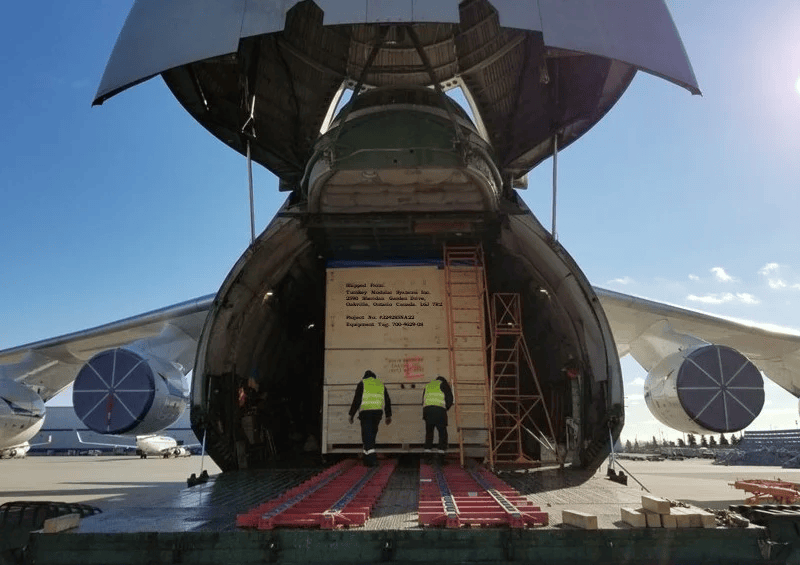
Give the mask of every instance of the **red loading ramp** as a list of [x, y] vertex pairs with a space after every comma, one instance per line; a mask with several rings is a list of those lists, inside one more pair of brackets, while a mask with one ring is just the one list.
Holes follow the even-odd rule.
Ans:
[[496, 526], [505, 525], [515, 528], [544, 525], [550, 523], [548, 514], [532, 504], [523, 496], [483, 467], [466, 470], [455, 464], [450, 464], [442, 467], [420, 464], [419, 523], [425, 526], [445, 526], [451, 528], [466, 526]]
[[737, 481], [731, 485], [752, 495], [746, 499], [746, 503], [750, 505], [755, 505], [764, 503], [774, 501], [780, 504], [796, 504], [800, 499], [800, 484], [777, 479], [773, 480], [753, 479]]
[[318, 527], [326, 529], [364, 525], [396, 466], [396, 461], [388, 461], [372, 468], [356, 465], [354, 460], [345, 460], [273, 500], [237, 517], [237, 526], [266, 530], [278, 527]]

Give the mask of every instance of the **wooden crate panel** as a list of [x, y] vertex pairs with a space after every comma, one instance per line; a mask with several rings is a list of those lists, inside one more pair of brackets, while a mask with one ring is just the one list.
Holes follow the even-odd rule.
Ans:
[[[487, 400], [488, 391], [486, 386], [482, 383], [474, 382], [476, 383], [467, 382], [462, 380], [457, 383], [450, 386], [458, 397], [463, 399], [470, 398], [480, 399], [480, 403], [485, 403]], [[475, 404], [479, 401], [477, 400], [470, 402]]]
[[[421, 407], [424, 388], [424, 384], [418, 384], [413, 390], [407, 385], [402, 389], [397, 385], [386, 385], [393, 406], [416, 406]], [[330, 385], [325, 387], [328, 403], [332, 405], [350, 405], [355, 392], [355, 385], [351, 386], [347, 385]], [[482, 393], [484, 387], [475, 387], [471, 390], [467, 387], [462, 385], [459, 390], [475, 392], [478, 400], [468, 404], [484, 405], [485, 399]], [[480, 389], [481, 395], [477, 394]]]
[[[401, 429], [394, 421], [390, 426], [382, 422], [379, 428], [376, 440], [377, 450], [385, 452], [400, 453], [414, 451], [420, 451], [424, 444], [424, 427], [420, 425], [418, 429], [409, 428]], [[329, 453], [343, 450], [347, 452], [361, 452], [362, 448], [359, 422], [355, 420], [351, 426], [339, 428], [326, 438], [325, 453]], [[465, 444], [485, 447], [488, 443], [488, 432], [479, 430], [465, 431]], [[448, 426], [448, 441], [450, 446], [455, 446], [459, 443], [454, 426]], [[434, 448], [439, 438], [434, 434]]]
[[327, 270], [326, 305], [326, 349], [353, 348], [410, 348], [447, 346], [447, 329], [445, 309], [443, 303], [444, 278], [443, 271], [434, 266], [398, 267], [333, 268]]
[[454, 331], [454, 338], [453, 336], [454, 347], [456, 351], [463, 350], [467, 350], [486, 351], [488, 356], [489, 347], [482, 333], [475, 333], [473, 329], [469, 330], [474, 333], [465, 332], [460, 334]]
[[450, 273], [450, 279], [452, 283], [481, 283], [483, 276], [482, 278], [481, 267], [451, 266]]
[[481, 301], [475, 300], [465, 304], [462, 299], [460, 306], [453, 309], [453, 321], [463, 323], [467, 323], [482, 324], [484, 320], [482, 305]]
[[[400, 390], [399, 385], [386, 385], [393, 406], [398, 405], [422, 405], [422, 398], [424, 387], [424, 383], [419, 383], [413, 390], [409, 387]], [[343, 386], [340, 385], [327, 387], [328, 401], [330, 405], [350, 405], [355, 391], [355, 385], [351, 386]]]
[[[393, 415], [392, 424], [388, 425], [384, 421], [380, 424], [376, 443], [391, 443], [403, 445], [424, 443], [425, 434], [424, 422], [419, 414], [416, 418]], [[356, 417], [352, 425], [348, 424], [346, 412], [342, 419], [332, 420], [324, 441], [329, 445], [336, 444], [361, 444], [360, 423]], [[485, 430], [465, 430], [465, 442], [483, 444], [489, 436]], [[448, 435], [449, 443], [454, 444], [458, 442], [457, 431], [451, 416], [448, 423]], [[439, 440], [435, 433], [434, 442]]]
[[367, 369], [371, 370], [387, 385], [394, 383], [420, 383], [425, 384], [440, 374], [448, 379], [450, 368], [448, 349], [381, 349], [327, 350], [325, 356], [325, 384], [351, 384], [354, 388]]
[[[452, 324], [454, 338], [482, 338], [483, 332], [479, 324], [472, 322], [459, 322], [457, 321]], [[482, 339], [477, 342], [482, 343]]]
[[484, 367], [488, 360], [482, 349], [476, 348], [477, 349], [461, 350], [455, 350], [455, 364], [458, 366], [463, 366]]
[[481, 367], [469, 366], [456, 366], [456, 376], [460, 384], [478, 384], [484, 387], [488, 380], [487, 375]]
[[450, 298], [452, 302], [452, 306], [454, 310], [465, 309], [482, 311], [483, 305], [483, 295], [479, 292], [479, 288], [473, 284], [460, 284], [451, 287], [451, 293]]
[[[392, 390], [387, 386], [392, 401], [393, 415], [392, 424], [387, 426], [384, 419], [379, 430], [378, 443], [408, 444], [422, 443], [424, 439], [424, 422], [422, 418], [421, 389], [402, 389]], [[355, 388], [339, 386], [325, 388], [325, 418], [324, 443], [328, 446], [335, 444], [347, 444], [360, 443], [360, 427], [357, 417], [352, 425], [348, 422], [348, 414]], [[464, 404], [462, 412], [462, 427], [479, 428], [485, 426], [485, 412], [481, 405], [469, 406]], [[457, 442], [455, 423], [455, 412], [452, 408], [448, 413], [448, 432], [451, 443]], [[488, 436], [485, 431], [482, 436], [480, 430], [471, 430], [467, 432], [470, 443], [483, 443]]]
[[[462, 417], [461, 425], [466, 428], [484, 428], [487, 410], [486, 385], [487, 379], [482, 270], [474, 267], [456, 268], [451, 289], [454, 357], [451, 368], [449, 330], [445, 302], [444, 271], [436, 267], [415, 266], [411, 267], [372, 267], [327, 270], [326, 317], [325, 394], [323, 420], [323, 449], [351, 451], [361, 443], [359, 423], [348, 424], [348, 412], [356, 386], [367, 369], [372, 370], [386, 385], [393, 404], [393, 424], [382, 424], [377, 438], [378, 444], [391, 444], [401, 451], [415, 445], [419, 447], [424, 439], [424, 423], [422, 419], [422, 398], [424, 386], [438, 375], [443, 375], [455, 388]], [[484, 429], [464, 430], [465, 442], [480, 452], [488, 443], [488, 431]], [[454, 424], [456, 415], [451, 409], [449, 431], [451, 444], [458, 441]]]
[[[419, 395], [403, 395], [408, 391], [389, 391], [392, 404], [393, 417], [407, 421], [421, 420], [423, 407]], [[332, 423], [344, 415], [346, 420], [353, 397], [353, 391], [330, 390], [326, 391], [327, 399], [327, 415]], [[485, 420], [485, 413], [484, 404], [461, 402], [462, 425], [466, 427], [477, 427], [482, 426]], [[455, 421], [455, 408], [451, 408], [448, 412], [448, 418], [451, 423]]]

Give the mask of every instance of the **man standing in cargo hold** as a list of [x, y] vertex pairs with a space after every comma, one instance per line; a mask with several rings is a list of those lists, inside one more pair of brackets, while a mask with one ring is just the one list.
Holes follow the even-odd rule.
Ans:
[[371, 370], [367, 370], [362, 380], [358, 383], [349, 412], [349, 421], [352, 425], [355, 413], [359, 411], [364, 458], [364, 465], [373, 466], [377, 465], [377, 455], [375, 449], [376, 436], [381, 419], [385, 410], [387, 425], [391, 424], [391, 400], [385, 386]]
[[453, 394], [450, 386], [444, 377], [439, 376], [425, 386], [423, 397], [423, 418], [425, 422], [425, 437], [424, 450], [426, 456], [430, 456], [432, 452], [434, 428], [438, 433], [438, 448], [435, 452], [440, 463], [446, 454], [448, 444], [447, 421], [447, 412], [453, 403]]

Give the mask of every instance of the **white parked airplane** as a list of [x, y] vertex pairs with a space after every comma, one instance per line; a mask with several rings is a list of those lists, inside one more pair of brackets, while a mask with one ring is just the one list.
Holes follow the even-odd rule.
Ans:
[[7, 458], [24, 457], [27, 453], [31, 446], [29, 440], [35, 436], [41, 428], [44, 422], [45, 409], [42, 399], [34, 392], [27, 387], [17, 385], [8, 379], [0, 379], [0, 458]]
[[[579, 138], [609, 111], [641, 69], [699, 94], [699, 87], [664, 0], [577, 0], [568, 3], [525, 0], [445, 0], [416, 3], [305, 1], [138, 0], [126, 21], [102, 79], [95, 104], [159, 73], [185, 109], [218, 139], [275, 173], [288, 197], [275, 218], [242, 255], [216, 294], [92, 329], [0, 351], [0, 383], [13, 402], [26, 397], [31, 412], [17, 433], [30, 438], [40, 426], [44, 402], [74, 381], [75, 412], [92, 429], [101, 433], [147, 434], [166, 427], [183, 409], [182, 377], [192, 368], [191, 421], [197, 437], [207, 436], [207, 450], [223, 471], [261, 464], [270, 437], [280, 458], [297, 452], [298, 421], [314, 433], [324, 429], [328, 399], [321, 384], [330, 372], [325, 345], [335, 329], [326, 314], [326, 287], [332, 265], [385, 266], [389, 260], [441, 261], [443, 244], [481, 246], [489, 292], [518, 294], [522, 304], [522, 324], [546, 403], [555, 421], [540, 443], [565, 446], [567, 462], [591, 468], [600, 465], [625, 423], [620, 356], [631, 354], [648, 372], [645, 397], [655, 417], [676, 429], [700, 433], [727, 433], [745, 428], [759, 413], [764, 403], [762, 373], [795, 396], [800, 396], [800, 335], [773, 331], [593, 287], [552, 231], [545, 229], [520, 198], [526, 172]], [[442, 93], [460, 87], [471, 110], [468, 114]], [[386, 361], [386, 367], [421, 358], [417, 350]], [[356, 93], [337, 113], [344, 92]], [[524, 374], [522, 388], [533, 390], [533, 379]], [[7, 408], [0, 420], [20, 417]], [[344, 363], [365, 362], [349, 354]]]
[[[191, 455], [190, 446], [179, 445], [176, 439], [168, 436], [153, 434], [146, 435], [137, 435], [135, 438], [135, 444], [136, 454], [144, 459], [150, 456], [158, 456], [163, 458], [178, 457], [187, 457]], [[76, 431], [78, 439], [81, 444], [118, 448], [131, 449], [132, 446], [124, 444], [116, 444], [84, 441], [79, 432]]]

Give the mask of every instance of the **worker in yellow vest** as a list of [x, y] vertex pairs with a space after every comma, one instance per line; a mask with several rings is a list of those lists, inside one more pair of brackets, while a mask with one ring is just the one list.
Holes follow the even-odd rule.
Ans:
[[391, 424], [392, 411], [390, 398], [385, 386], [371, 370], [367, 370], [356, 388], [349, 412], [349, 421], [352, 425], [357, 410], [359, 412], [364, 458], [364, 465], [373, 466], [377, 465], [377, 455], [375, 449], [376, 438], [379, 424], [385, 411], [387, 425]]
[[[451, 388], [444, 377], [439, 376], [425, 386], [423, 397], [423, 418], [425, 422], [425, 439], [424, 448], [426, 459], [434, 455], [437, 462], [442, 463], [448, 447], [447, 418], [447, 412], [453, 404], [453, 393]], [[433, 451], [433, 440], [434, 428], [438, 433], [438, 448]]]

